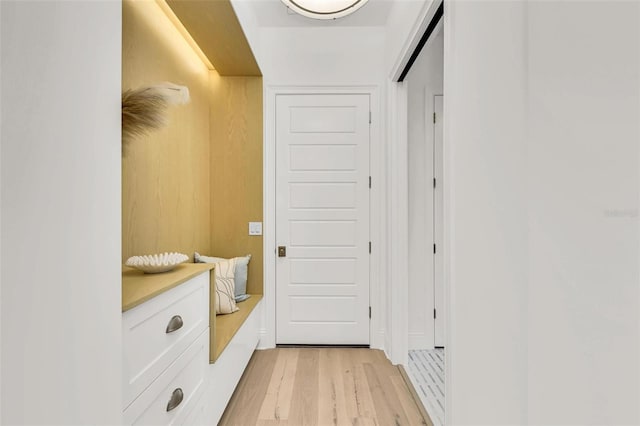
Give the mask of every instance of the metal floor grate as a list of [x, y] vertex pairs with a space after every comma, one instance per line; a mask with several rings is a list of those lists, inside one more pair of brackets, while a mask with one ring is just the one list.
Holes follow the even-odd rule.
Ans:
[[434, 349], [430, 350], [409, 350], [408, 374], [423, 404], [435, 426], [444, 426], [445, 388], [444, 349]]

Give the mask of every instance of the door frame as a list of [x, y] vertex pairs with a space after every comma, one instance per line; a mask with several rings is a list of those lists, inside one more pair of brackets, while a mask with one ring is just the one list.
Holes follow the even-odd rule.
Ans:
[[[433, 237], [435, 246], [441, 248], [434, 253], [433, 266], [433, 290], [434, 312], [436, 311], [441, 315], [433, 319], [433, 348], [444, 347], [437, 345], [438, 334], [437, 329], [438, 318], [442, 323], [442, 331], [445, 341], [442, 342], [446, 349], [447, 315], [447, 305], [444, 293], [446, 289], [446, 284], [444, 280], [444, 273], [445, 267], [443, 246], [445, 248], [444, 239], [444, 191], [445, 187], [444, 170], [444, 158], [443, 154], [444, 140], [444, 134], [442, 135], [439, 150], [436, 138], [436, 126], [434, 122], [431, 129], [433, 136], [433, 176], [437, 183], [433, 193]], [[440, 97], [444, 100], [444, 95], [441, 93], [430, 93], [431, 111], [436, 115], [436, 97]], [[442, 294], [442, 306], [438, 306], [438, 297], [436, 297], [438, 282], [440, 282]], [[441, 113], [442, 117], [438, 117], [444, 125], [444, 103]], [[439, 198], [436, 191], [440, 191], [441, 196]]]
[[370, 239], [372, 243], [372, 251], [369, 264], [369, 295], [372, 312], [369, 328], [370, 348], [383, 349], [385, 340], [384, 317], [384, 299], [380, 294], [382, 285], [381, 278], [386, 275], [386, 266], [384, 260], [386, 256], [384, 226], [386, 222], [385, 207], [386, 194], [385, 187], [385, 157], [381, 140], [381, 133], [383, 128], [379, 87], [374, 85], [358, 86], [295, 86], [267, 85], [264, 98], [264, 130], [263, 159], [263, 187], [264, 199], [263, 208], [264, 234], [263, 238], [264, 254], [264, 294], [259, 348], [273, 348], [276, 344], [276, 174], [276, 131], [275, 127], [276, 99], [278, 95], [364, 94], [369, 95], [372, 118], [370, 130], [369, 170], [372, 177], [372, 184], [369, 201]]
[[[455, 190], [455, 183], [452, 178], [452, 170], [455, 164], [449, 139], [450, 114], [451, 104], [445, 100], [450, 88], [450, 77], [455, 71], [449, 55], [455, 42], [451, 35], [450, 29], [454, 20], [451, 9], [447, 7], [447, 0], [429, 0], [424, 3], [389, 75], [390, 81], [388, 87], [389, 109], [389, 140], [394, 142], [395, 150], [405, 151], [407, 145], [406, 124], [407, 117], [406, 104], [406, 85], [397, 81], [440, 4], [445, 3], [442, 21], [444, 33], [444, 67], [443, 146], [442, 158], [443, 164], [443, 261], [443, 276], [445, 312], [445, 425], [450, 423], [450, 415], [453, 411], [452, 397], [454, 390], [452, 386], [454, 370], [452, 366], [454, 358], [455, 348], [452, 344], [455, 327], [451, 317], [451, 307], [455, 302], [456, 295], [452, 288], [452, 284], [455, 280], [455, 260], [452, 255], [455, 238], [455, 230], [451, 219], [452, 205], [452, 195]], [[390, 325], [393, 329], [393, 335], [389, 343], [392, 362], [407, 366], [408, 358], [408, 289], [401, 279], [400, 288], [390, 294]], [[388, 166], [388, 172], [391, 178], [399, 170], [406, 169], [407, 165], [406, 157], [401, 156], [393, 156]], [[397, 208], [406, 209], [402, 195], [408, 191], [401, 179], [394, 181], [390, 178], [392, 191], [399, 191], [401, 204]], [[398, 259], [392, 259], [390, 269], [395, 269], [400, 274], [406, 273], [407, 265]], [[407, 239], [403, 229], [400, 225], [401, 235], [394, 234], [393, 238], [400, 244], [402, 238]]]

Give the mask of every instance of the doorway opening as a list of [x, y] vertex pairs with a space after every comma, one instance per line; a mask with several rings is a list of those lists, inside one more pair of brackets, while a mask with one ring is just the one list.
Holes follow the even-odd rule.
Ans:
[[404, 78], [407, 95], [408, 205], [408, 254], [408, 353], [406, 370], [416, 392], [434, 425], [443, 425], [445, 412], [445, 344], [446, 326], [445, 322], [444, 241], [443, 151], [444, 57], [444, 31], [442, 19], [436, 18], [437, 22], [430, 24], [431, 30], [422, 47]]

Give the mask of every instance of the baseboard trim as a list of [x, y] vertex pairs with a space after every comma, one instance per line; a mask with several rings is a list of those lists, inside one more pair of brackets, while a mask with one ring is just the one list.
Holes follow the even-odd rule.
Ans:
[[268, 332], [266, 328], [262, 328], [260, 329], [259, 330], [259, 341], [256, 350], [260, 350], [271, 349], [275, 348], [275, 345], [271, 345], [267, 342], [269, 337]]

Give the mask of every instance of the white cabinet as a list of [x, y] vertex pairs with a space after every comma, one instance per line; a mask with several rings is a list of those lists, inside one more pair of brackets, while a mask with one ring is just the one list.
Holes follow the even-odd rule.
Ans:
[[[183, 424], [203, 409], [197, 405], [202, 400], [201, 396], [206, 388], [207, 369], [209, 364], [209, 272], [205, 271], [123, 313], [123, 420], [126, 425], [166, 425]], [[154, 278], [140, 277], [140, 280]]]

